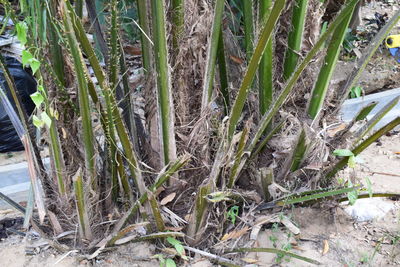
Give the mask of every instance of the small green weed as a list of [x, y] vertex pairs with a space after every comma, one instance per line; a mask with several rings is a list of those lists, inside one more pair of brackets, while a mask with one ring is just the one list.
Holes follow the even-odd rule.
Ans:
[[[167, 237], [167, 242], [173, 246], [176, 251], [176, 252], [182, 259], [187, 260], [188, 260], [187, 256], [185, 255], [185, 251], [183, 246], [181, 242], [178, 240], [172, 237]], [[174, 260], [170, 258], [165, 258], [163, 254], [157, 254], [153, 256], [153, 257], [158, 259], [160, 263], [160, 267], [175, 267], [177, 266]]]
[[360, 261], [361, 264], [368, 264], [370, 260], [370, 255], [369, 257], [368, 253], [362, 253], [362, 255], [359, 261]]
[[161, 254], [157, 254], [153, 256], [153, 257], [158, 259], [160, 263], [160, 267], [176, 267], [176, 264], [174, 260], [169, 258], [165, 259], [163, 255]]
[[352, 87], [349, 94], [349, 98], [356, 98], [361, 97], [363, 89], [361, 88], [363, 87], [357, 86], [353, 87]]
[[239, 212], [239, 206], [235, 206], [237, 205], [233, 206], [232, 206], [227, 213], [227, 216], [229, 220], [230, 220], [233, 225], [235, 224], [237, 216], [238, 216]]
[[334, 155], [344, 157], [348, 157], [348, 165], [350, 168], [354, 168], [356, 165], [356, 158], [354, 154], [351, 150], [345, 149], [335, 149], [333, 153]]
[[355, 43], [355, 42], [360, 40], [358, 36], [355, 33], [354, 35], [351, 29], [347, 29], [347, 31], [345, 37], [343, 41], [344, 55], [342, 56], [346, 59], [351, 60], [355, 58], [355, 54], [353, 50], [356, 48]]
[[187, 256], [185, 255], [185, 251], [183, 246], [181, 242], [178, 240], [172, 237], [168, 237], [167, 240], [175, 249], [179, 255], [182, 259], [187, 260]]
[[[350, 205], [354, 205], [357, 200], [358, 196], [358, 190], [356, 189], [353, 190], [347, 193], [347, 195], [349, 202]], [[348, 187], [351, 188], [353, 187], [353, 185], [351, 181], [352, 180], [348, 180]]]

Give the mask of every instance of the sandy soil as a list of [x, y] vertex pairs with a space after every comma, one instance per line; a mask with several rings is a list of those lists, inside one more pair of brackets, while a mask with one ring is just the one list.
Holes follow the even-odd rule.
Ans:
[[[301, 234], [296, 238], [285, 227], [267, 229], [260, 233], [257, 242], [259, 247], [274, 247], [281, 248], [290, 244], [292, 248], [291, 252], [315, 259], [321, 262], [323, 266], [400, 266], [400, 232], [399, 221], [400, 201], [385, 200], [385, 202], [394, 204], [394, 208], [382, 219], [366, 222], [357, 222], [344, 211], [345, 205], [313, 208], [297, 208], [285, 213], [301, 229]], [[389, 136], [385, 136], [368, 148], [359, 156], [363, 162], [354, 169], [347, 168], [339, 174], [338, 178], [350, 178], [356, 183], [365, 184], [365, 178], [369, 177], [374, 192], [400, 192], [400, 133]], [[271, 266], [279, 261], [274, 254], [259, 253], [248, 256], [258, 260], [259, 266]], [[288, 262], [284, 258], [280, 266], [311, 266], [293, 258]]]
[[[384, 200], [395, 204], [393, 208], [383, 219], [367, 222], [357, 222], [344, 212], [344, 206], [324, 206], [316, 208], [296, 208], [284, 213], [299, 227], [301, 234], [295, 237], [288, 229], [283, 226], [268, 228], [261, 231], [255, 245], [259, 247], [274, 247], [281, 248], [289, 243], [292, 248], [288, 251], [320, 261], [325, 266], [400, 266], [400, 234], [399, 221], [400, 201]], [[153, 266], [159, 266], [159, 262], [151, 257], [160, 252], [153, 245], [145, 243], [125, 245], [103, 255], [93, 263], [79, 258], [73, 253], [66, 257], [49, 248], [34, 256], [25, 255], [25, 248], [32, 245], [17, 236], [12, 236], [0, 243], [0, 252], [1, 266], [17, 267], [22, 266], [39, 266], [43, 267], [52, 266], [57, 262], [57, 266], [65, 267], [80, 266]], [[400, 192], [400, 154], [400, 133], [389, 136], [384, 136], [359, 156], [365, 162], [360, 164], [354, 169], [347, 169], [341, 172], [339, 177], [352, 178], [355, 182], [364, 183], [366, 177], [371, 179], [373, 191]], [[279, 262], [275, 254], [263, 253], [251, 253], [245, 257], [252, 260], [259, 266], [271, 266]], [[311, 265], [295, 259], [284, 258], [278, 266], [311, 266]], [[198, 258], [185, 266], [213, 266], [206, 260]]]
[[19, 151], [21, 152], [14, 152], [4, 153], [0, 153], [0, 166], [5, 165], [13, 164], [25, 161], [25, 155], [23, 151]]

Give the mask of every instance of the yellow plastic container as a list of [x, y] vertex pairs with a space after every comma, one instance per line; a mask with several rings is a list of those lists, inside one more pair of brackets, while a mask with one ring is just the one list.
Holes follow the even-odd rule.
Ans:
[[391, 35], [386, 38], [385, 43], [388, 48], [396, 48], [400, 47], [400, 35]]

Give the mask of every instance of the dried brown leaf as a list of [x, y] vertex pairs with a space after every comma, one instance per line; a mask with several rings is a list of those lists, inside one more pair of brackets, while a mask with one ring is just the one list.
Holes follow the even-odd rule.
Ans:
[[174, 227], [166, 226], [165, 229], [169, 231], [179, 232], [183, 230], [184, 227]]
[[300, 233], [300, 229], [296, 226], [285, 216], [284, 216], [281, 221], [282, 224], [295, 235], [301, 234]]
[[221, 241], [225, 241], [231, 239], [236, 239], [240, 237], [246, 233], [249, 229], [249, 227], [246, 227], [242, 229], [237, 231], [233, 231], [224, 235], [221, 240]]
[[64, 231], [61, 226], [56, 216], [53, 212], [49, 211], [48, 212], [50, 222], [53, 227], [54, 231], [55, 229], [56, 234], [60, 234], [64, 232]]
[[249, 264], [254, 264], [258, 262], [258, 260], [257, 259], [249, 258], [242, 258], [241, 260]]
[[333, 137], [339, 132], [345, 129], [347, 125], [344, 123], [342, 123], [337, 126], [333, 128], [328, 129], [327, 132], [328, 136], [332, 138]]
[[327, 240], [323, 240], [323, 248], [322, 255], [326, 255], [328, 253], [329, 249], [329, 244]]
[[239, 64], [243, 64], [244, 60], [238, 57], [231, 55], [230, 54], [230, 58], [234, 63]]
[[175, 192], [174, 192], [170, 194], [165, 197], [161, 200], [160, 205], [165, 205], [172, 201], [175, 198], [176, 194]]

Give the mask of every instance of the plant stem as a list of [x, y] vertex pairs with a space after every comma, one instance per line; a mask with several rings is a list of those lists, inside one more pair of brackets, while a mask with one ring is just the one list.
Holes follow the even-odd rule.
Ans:
[[77, 205], [77, 209], [79, 218], [79, 227], [81, 235], [81, 237], [90, 240], [92, 239], [92, 235], [87, 209], [87, 205], [85, 200], [85, 196], [83, 183], [82, 178], [82, 171], [80, 167], [79, 169], [73, 178], [73, 182], [75, 191], [75, 197]]
[[[273, 96], [273, 43], [271, 38], [268, 42], [261, 60], [259, 67], [259, 111], [262, 116], [269, 108], [272, 102]], [[261, 26], [266, 19], [267, 19], [270, 13], [271, 0], [263, 0], [259, 2], [260, 24]]]
[[184, 18], [185, 14], [184, 9], [184, 0], [172, 0], [172, 9], [173, 35], [173, 45], [174, 55], [177, 55], [179, 52], [179, 42], [181, 38], [181, 35], [183, 31], [184, 23]]
[[137, 7], [138, 11], [139, 25], [141, 28], [141, 41], [142, 57], [142, 61], [143, 67], [146, 72], [150, 71], [151, 65], [151, 47], [150, 43], [148, 39], [148, 36], [150, 36], [149, 22], [148, 19], [148, 10], [147, 1], [145, 0], [137, 0]]
[[293, 157], [291, 161], [290, 171], [294, 172], [294, 171], [298, 170], [300, 166], [303, 161], [306, 154], [309, 142], [305, 131], [303, 127], [299, 136], [297, 142], [296, 146], [293, 152]]
[[156, 72], [157, 76], [157, 88], [158, 96], [159, 112], [161, 127], [161, 139], [163, 164], [166, 165], [171, 161], [176, 160], [176, 146], [174, 132], [174, 116], [173, 103], [171, 89], [171, 84], [169, 72], [168, 55], [165, 24], [166, 21], [165, 16], [165, 0], [152, 0], [153, 35]]
[[[273, 118], [276, 114], [283, 103], [291, 92], [298, 79], [305, 68], [320, 49], [323, 45], [325, 41], [335, 29], [342, 21], [345, 18], [353, 11], [354, 5], [359, 0], [351, 0], [351, 2], [347, 5], [330, 25], [325, 33], [321, 35], [317, 42], [304, 59], [290, 78], [287, 83], [285, 87], [282, 91], [278, 97], [274, 102], [270, 109], [262, 118], [256, 130], [248, 148], [249, 151], [253, 151], [258, 143], [265, 130]], [[239, 117], [235, 118], [236, 124]], [[236, 115], [240, 117], [240, 114]], [[239, 94], [241, 93], [239, 90]], [[244, 105], [244, 99], [243, 102]]]
[[65, 11], [63, 17], [63, 25], [64, 23], [66, 37], [69, 44], [70, 51], [73, 58], [74, 65], [78, 86], [78, 90], [80, 114], [82, 118], [83, 138], [85, 157], [85, 166], [91, 181], [92, 188], [97, 188], [94, 146], [94, 139], [91, 115], [91, 111], [89, 99], [88, 86], [86, 79], [86, 73], [83, 66], [85, 65], [74, 31], [70, 16], [66, 15], [67, 11], [66, 5], [64, 1], [63, 11]]
[[254, 32], [253, 19], [253, 0], [244, 0], [242, 1], [243, 5], [243, 9], [244, 27], [245, 43], [246, 57], [248, 61], [250, 61], [253, 51]]
[[231, 140], [236, 129], [237, 124], [241, 115], [242, 115], [242, 110], [257, 70], [266, 46], [270, 38], [276, 23], [285, 5], [285, 0], [276, 0], [274, 6], [268, 19], [265, 24], [261, 33], [257, 44], [242, 81], [238, 94], [234, 103], [232, 109], [228, 123], [228, 140]]
[[205, 74], [203, 91], [202, 102], [202, 112], [204, 112], [208, 106], [210, 102], [212, 97], [213, 87], [215, 75], [215, 68], [217, 57], [219, 39], [224, 37], [220, 36], [221, 30], [221, 26], [222, 18], [224, 7], [224, 0], [217, 0], [215, 4], [214, 12], [214, 16], [211, 34], [211, 37], [208, 50], [208, 57]]
[[83, 14], [83, 0], [75, 0], [75, 12], [79, 18], [82, 18]]
[[296, 68], [300, 51], [301, 47], [302, 39], [304, 28], [306, 13], [307, 15], [308, 0], [296, 0], [293, 7], [292, 20], [291, 24], [293, 28], [289, 34], [288, 41], [288, 47], [285, 56], [283, 77], [286, 81], [290, 77]]
[[218, 59], [218, 64], [220, 84], [221, 88], [220, 87], [221, 92], [224, 102], [224, 112], [226, 116], [227, 116], [231, 107], [230, 102], [229, 87], [227, 70], [226, 61], [225, 55], [224, 40], [222, 32], [222, 28], [221, 27], [220, 34], [218, 45], [218, 51], [217, 55]]
[[[112, 130], [112, 126], [114, 126], [116, 130], [125, 154], [131, 174], [138, 189], [141, 195], [145, 194], [146, 190], [146, 187], [139, 168], [136, 153], [132, 144], [129, 138], [128, 132], [125, 126], [121, 115], [117, 107], [116, 100], [112, 93], [103, 71], [91, 45], [84, 31], [82, 23], [80, 21], [73, 12], [71, 5], [67, 3], [67, 6], [74, 22], [74, 27], [75, 33], [78, 37], [83, 50], [87, 56], [92, 67], [101, 89], [104, 96], [108, 112], [112, 113], [111, 120], [111, 126], [108, 127]], [[99, 101], [95, 90], [90, 90], [91, 96], [95, 104]], [[115, 141], [109, 140], [110, 144], [115, 145]], [[102, 114], [103, 120], [106, 120], [106, 116]], [[109, 131], [105, 125], [105, 132]], [[92, 85], [90, 88], [95, 89]]]

